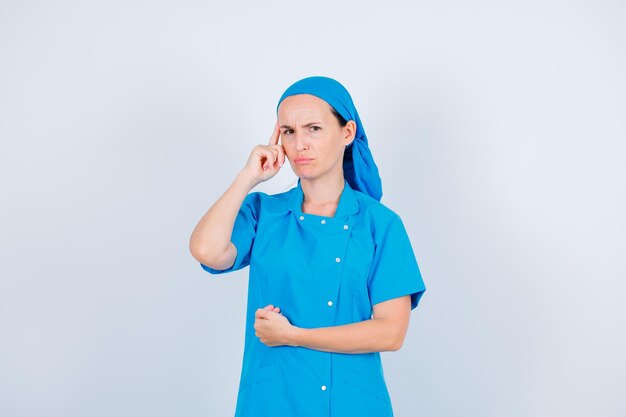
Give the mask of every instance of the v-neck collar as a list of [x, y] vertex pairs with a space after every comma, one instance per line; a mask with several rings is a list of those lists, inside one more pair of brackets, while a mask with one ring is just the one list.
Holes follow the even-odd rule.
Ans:
[[344, 187], [341, 194], [335, 213], [333, 217], [316, 215], [314, 214], [302, 212], [302, 205], [304, 198], [303, 190], [302, 190], [300, 177], [298, 179], [297, 186], [292, 189], [292, 193], [289, 202], [289, 210], [299, 216], [302, 215], [330, 218], [337, 218], [358, 213], [358, 202], [354, 191], [350, 186], [347, 180], [344, 179]]

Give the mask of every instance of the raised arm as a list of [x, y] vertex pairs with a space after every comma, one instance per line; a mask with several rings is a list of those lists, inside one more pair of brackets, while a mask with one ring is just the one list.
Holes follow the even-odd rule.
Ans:
[[212, 268], [223, 269], [230, 267], [236, 258], [237, 250], [230, 240], [237, 214], [246, 196], [256, 185], [256, 181], [243, 169], [238, 174], [231, 185], [203, 216], [194, 229], [190, 237], [189, 248], [192, 255], [196, 260]]
[[237, 249], [231, 240], [235, 220], [244, 200], [250, 191], [258, 184], [274, 176], [280, 169], [284, 162], [284, 152], [282, 146], [277, 144], [280, 133], [277, 122], [268, 145], [256, 145], [253, 149], [244, 168], [239, 172], [231, 185], [203, 216], [192, 232], [189, 243], [189, 249], [193, 257], [201, 263], [215, 269], [226, 269], [233, 265], [237, 255]]

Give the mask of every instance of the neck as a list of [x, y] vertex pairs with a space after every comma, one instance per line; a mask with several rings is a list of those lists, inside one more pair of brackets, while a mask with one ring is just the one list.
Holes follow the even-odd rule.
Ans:
[[304, 195], [303, 202], [303, 206], [316, 209], [322, 209], [331, 207], [336, 208], [341, 196], [343, 190], [345, 186], [345, 180], [343, 174], [339, 176], [335, 175], [327, 178], [321, 177], [313, 179], [300, 179], [301, 187]]

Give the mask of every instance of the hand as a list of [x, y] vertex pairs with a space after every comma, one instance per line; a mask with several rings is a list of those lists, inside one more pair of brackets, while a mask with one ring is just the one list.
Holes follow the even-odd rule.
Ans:
[[280, 308], [279, 307], [275, 307], [271, 304], [270, 304], [265, 307], [264, 308], [264, 309], [269, 310], [271, 310], [276, 312], [280, 312]]
[[268, 346], [272, 347], [284, 345], [290, 345], [291, 335], [295, 328], [283, 314], [279, 312], [281, 309], [270, 304], [264, 308], [256, 309], [254, 326], [255, 330], [255, 335], [260, 338], [260, 341]]
[[268, 145], [256, 145], [253, 149], [245, 166], [242, 171], [248, 173], [258, 184], [272, 178], [280, 169], [283, 165], [286, 157], [283, 146], [278, 144], [280, 133], [278, 121], [276, 121], [275, 127], [269, 141]]

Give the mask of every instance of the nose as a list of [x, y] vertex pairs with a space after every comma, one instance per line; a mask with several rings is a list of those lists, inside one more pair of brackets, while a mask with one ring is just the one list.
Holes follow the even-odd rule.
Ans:
[[304, 136], [300, 134], [294, 132], [296, 149], [298, 151], [302, 151], [308, 149], [308, 145]]

